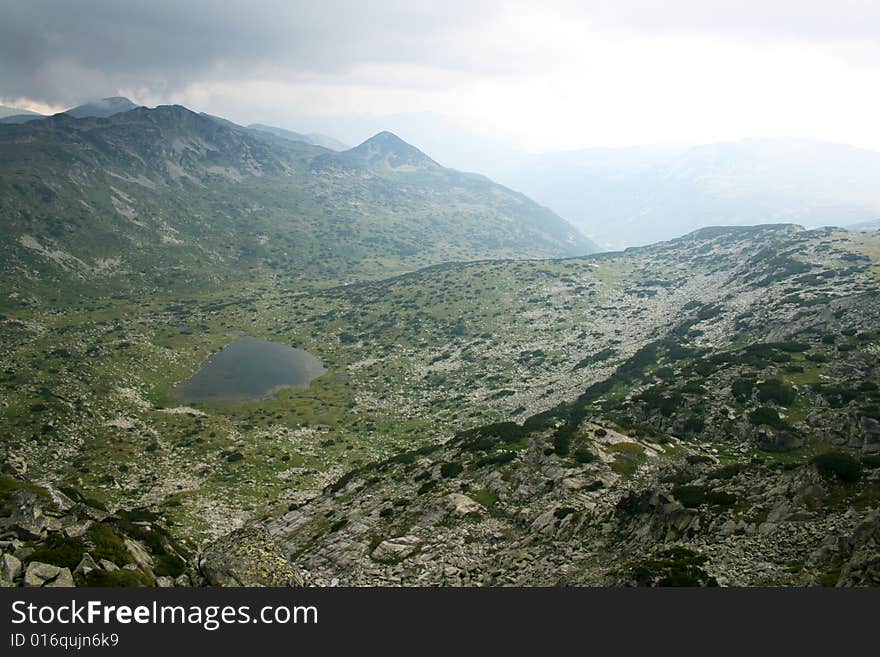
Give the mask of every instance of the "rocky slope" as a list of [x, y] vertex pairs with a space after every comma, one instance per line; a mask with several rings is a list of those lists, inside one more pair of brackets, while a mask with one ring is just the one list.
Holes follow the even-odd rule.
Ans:
[[[682, 239], [624, 252], [553, 261], [450, 264], [392, 279], [304, 294], [265, 294], [244, 304], [130, 309], [124, 319], [89, 327], [41, 314], [8, 319], [1, 325], [21, 346], [3, 351], [7, 427], [3, 457], [11, 471], [59, 483], [72, 480], [113, 509], [145, 507], [150, 522], [188, 545], [190, 583], [337, 584], [570, 585], [876, 585], [880, 433], [880, 239], [877, 235], [771, 226], [701, 230]], [[167, 333], [176, 320], [227, 332], [247, 321], [269, 339], [292, 341], [316, 331], [322, 339], [307, 343], [334, 371], [334, 378], [302, 396], [287, 394], [242, 408], [169, 409], [151, 401], [145, 371], [168, 369], [170, 349], [195, 360], [212, 339]], [[87, 384], [100, 378], [107, 389], [90, 394]], [[104, 357], [88, 361], [93, 345]], [[52, 370], [74, 374], [60, 381]]]
[[111, 513], [74, 489], [59, 490], [50, 485], [33, 483], [24, 478], [0, 475], [0, 587], [147, 586], [171, 587], [208, 586], [298, 586], [303, 584], [302, 576], [293, 568], [267, 532], [251, 528], [242, 528], [220, 539], [201, 552], [192, 550], [173, 539], [167, 525], [155, 514], [143, 509]]
[[173, 539], [165, 528], [155, 522], [156, 516], [145, 510], [110, 513], [99, 504], [68, 488], [62, 490], [6, 475], [0, 475], [0, 586], [56, 587], [73, 586], [181, 586], [191, 584], [186, 569], [187, 549]]
[[[711, 585], [878, 584], [878, 505], [880, 501], [880, 357], [879, 306], [872, 259], [851, 252], [829, 234], [776, 232], [776, 249], [756, 249], [727, 273], [715, 301], [687, 303], [674, 324], [617, 366], [612, 375], [591, 385], [576, 399], [527, 418], [522, 424], [505, 422], [463, 432], [446, 443], [402, 454], [348, 474], [310, 502], [264, 524], [316, 584], [568, 585]], [[757, 235], [751, 230], [707, 230], [674, 244], [679, 255], [689, 251], [712, 261]]]

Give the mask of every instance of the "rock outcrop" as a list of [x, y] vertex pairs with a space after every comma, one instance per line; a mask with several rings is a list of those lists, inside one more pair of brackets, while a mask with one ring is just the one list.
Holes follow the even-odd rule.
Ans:
[[52, 487], [5, 475], [0, 475], [0, 586], [55, 587], [90, 586], [156, 586], [160, 577], [169, 578], [176, 585], [189, 585], [189, 580], [184, 574], [187, 552], [174, 541], [160, 523], [144, 520], [149, 514], [122, 512], [112, 514], [90, 503], [76, 491], [63, 492]]
[[203, 551], [198, 560], [198, 568], [208, 585], [233, 587], [252, 586], [272, 587], [303, 586], [302, 576], [296, 572], [288, 560], [265, 529], [254, 527], [243, 527], [209, 544]]

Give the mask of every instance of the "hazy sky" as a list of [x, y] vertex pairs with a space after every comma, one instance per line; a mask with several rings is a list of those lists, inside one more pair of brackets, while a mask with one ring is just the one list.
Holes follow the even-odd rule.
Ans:
[[427, 140], [438, 125], [465, 127], [477, 137], [508, 143], [515, 148], [539, 151], [673, 141], [702, 142], [753, 136], [801, 136], [880, 148], [880, 0], [582, 0], [578, 2], [391, 1], [387, 2], [190, 0], [128, 2], [121, 0], [62, 2], [0, 0], [0, 103], [54, 111], [98, 96], [125, 95], [142, 104], [179, 103], [241, 122], [271, 123], [294, 129], [330, 128], [349, 141], [369, 136], [359, 133], [406, 115], [417, 133], [420, 113], [432, 113], [422, 129]]

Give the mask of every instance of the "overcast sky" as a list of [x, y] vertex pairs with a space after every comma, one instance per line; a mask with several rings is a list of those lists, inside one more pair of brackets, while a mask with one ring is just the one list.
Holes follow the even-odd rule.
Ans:
[[92, 98], [123, 94], [142, 104], [178, 103], [245, 123], [262, 122], [300, 130], [319, 128], [353, 142], [375, 127], [407, 120], [418, 141], [419, 117], [427, 117], [421, 134], [426, 141], [444, 126], [470, 131], [475, 137], [534, 152], [661, 142], [705, 142], [753, 136], [802, 136], [880, 149], [880, 0], [582, 0], [578, 2], [486, 2], [479, 0], [431, 2], [254, 1], [154, 0], [150, 2], [0, 0], [0, 103], [54, 112]]

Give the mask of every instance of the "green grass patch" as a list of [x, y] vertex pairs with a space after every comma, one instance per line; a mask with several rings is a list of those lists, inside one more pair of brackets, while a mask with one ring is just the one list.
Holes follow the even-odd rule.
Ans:
[[488, 510], [493, 511], [498, 501], [498, 496], [494, 492], [484, 489], [469, 491], [468, 494], [471, 498], [483, 506]]

